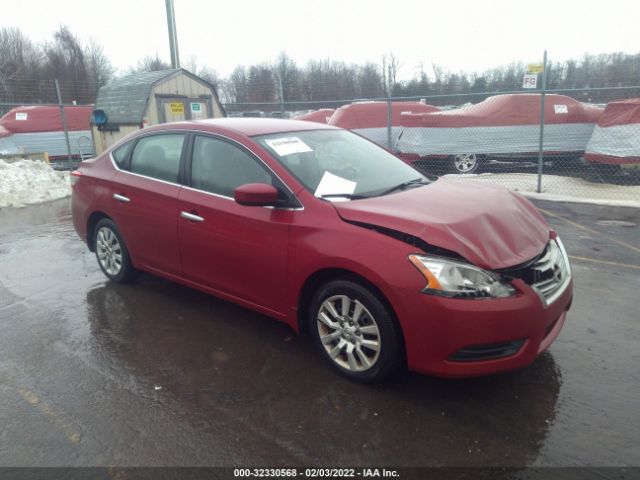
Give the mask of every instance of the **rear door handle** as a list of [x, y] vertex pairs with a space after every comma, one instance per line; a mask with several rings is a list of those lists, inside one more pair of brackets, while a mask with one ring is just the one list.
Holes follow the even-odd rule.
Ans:
[[183, 211], [180, 214], [181, 217], [191, 221], [198, 222], [204, 222], [204, 218], [195, 214], [189, 212]]
[[130, 198], [120, 194], [114, 193], [113, 196], [114, 199], [120, 202], [124, 203], [128, 203], [131, 201]]

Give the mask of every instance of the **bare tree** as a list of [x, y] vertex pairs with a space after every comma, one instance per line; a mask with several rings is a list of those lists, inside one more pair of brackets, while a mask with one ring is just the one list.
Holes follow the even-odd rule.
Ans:
[[374, 98], [379, 97], [384, 93], [381, 87], [382, 83], [382, 79], [377, 65], [373, 63], [368, 63], [358, 68], [358, 82], [359, 96], [365, 98]]
[[104, 53], [103, 47], [92, 39], [86, 47], [85, 46], [84, 53], [88, 77], [89, 88], [96, 94], [100, 88], [108, 83], [114, 73], [114, 69], [111, 63]]
[[79, 40], [66, 26], [62, 26], [54, 35], [54, 41], [44, 46], [45, 56], [45, 72], [52, 79], [60, 80], [63, 97], [65, 101], [73, 100], [82, 103], [92, 102], [94, 94], [89, 89], [87, 67], [83, 48]]
[[402, 66], [402, 64], [399, 60], [393, 53], [389, 53], [387, 57], [387, 63], [388, 73], [390, 77], [389, 80], [391, 87], [392, 87], [398, 83], [397, 78], [399, 71]]
[[[451, 72], [432, 64], [433, 75], [425, 73], [422, 63], [415, 78], [404, 82], [399, 80], [398, 73], [403, 65], [393, 53], [383, 55], [383, 72], [378, 65], [356, 65], [330, 60], [311, 60], [303, 67], [299, 67], [282, 51], [273, 63], [263, 63], [247, 67], [239, 66], [225, 79], [220, 79], [215, 70], [206, 66], [199, 66], [195, 57], [187, 63], [192, 71], [217, 87], [226, 102], [270, 102], [279, 99], [289, 102], [304, 100], [321, 102], [381, 96], [385, 85], [391, 85], [393, 95], [418, 96], [449, 94], [479, 93], [488, 95], [492, 92], [520, 89], [525, 66], [521, 61], [495, 67], [482, 72]], [[17, 28], [0, 28], [0, 103], [35, 103], [54, 102], [56, 98], [53, 80], [59, 79], [64, 101], [94, 102], [96, 91], [113, 76], [113, 68], [100, 45], [94, 41], [84, 44], [64, 25], [54, 35], [49, 43], [35, 44]], [[549, 87], [556, 89], [629, 86], [638, 85], [640, 77], [640, 53], [631, 54], [618, 52], [598, 55], [585, 54], [582, 58], [548, 63], [547, 78]], [[171, 68], [167, 62], [155, 54], [144, 58], [131, 71], [157, 71]], [[611, 99], [611, 93], [606, 91], [591, 91], [586, 98], [594, 102], [604, 102]], [[625, 90], [624, 95], [628, 97], [640, 96], [639, 89]], [[457, 99], [464, 97], [447, 97]]]
[[42, 57], [41, 53], [31, 40], [24, 35], [22, 31], [16, 28], [0, 28], [0, 97], [10, 101], [28, 102], [39, 96], [35, 84], [40, 76], [42, 65]]
[[149, 55], [145, 57], [137, 63], [137, 66], [131, 69], [131, 72], [147, 72], [165, 70], [171, 69], [171, 65], [164, 60], [160, 58], [157, 53], [154, 55]]
[[433, 93], [439, 94], [443, 93], [443, 85], [446, 81], [447, 74], [445, 73], [443, 68], [439, 66], [432, 62], [432, 69], [434, 76], [434, 82], [432, 83], [432, 87]]
[[276, 61], [273, 65], [273, 69], [274, 75], [278, 83], [278, 96], [279, 100], [284, 102], [299, 98], [299, 70], [295, 63], [285, 52], [281, 52], [278, 56]]
[[263, 63], [264, 64], [253, 65], [249, 68], [247, 85], [248, 87], [248, 101], [257, 103], [264, 102], [270, 102], [275, 100], [276, 89], [276, 85], [273, 73], [270, 65]]
[[227, 80], [223, 82], [222, 86], [223, 95], [228, 103], [242, 103], [247, 101], [248, 93], [248, 80], [246, 68], [243, 66], [237, 66], [230, 75]]
[[305, 91], [308, 100], [319, 101], [342, 99], [351, 99], [363, 96], [359, 87], [359, 68], [355, 65], [348, 65], [342, 62], [327, 60], [313, 60], [309, 61], [303, 74], [305, 81]]
[[212, 85], [218, 91], [220, 86], [221, 82], [218, 74], [215, 69], [210, 68], [206, 66], [199, 66], [197, 57], [195, 55], [191, 55], [188, 59], [186, 65], [185, 63], [185, 68], [192, 73], [200, 77]]
[[219, 76], [216, 70], [205, 66], [202, 66], [198, 71], [198, 76], [202, 78], [213, 86], [217, 91], [221, 85], [221, 81]]

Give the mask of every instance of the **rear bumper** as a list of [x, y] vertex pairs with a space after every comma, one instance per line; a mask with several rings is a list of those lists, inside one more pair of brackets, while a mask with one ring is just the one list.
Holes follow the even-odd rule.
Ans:
[[566, 320], [566, 314], [571, 304], [573, 288], [572, 280], [554, 303], [545, 308], [536, 293], [521, 280], [514, 283], [520, 293], [514, 297], [505, 299], [468, 300], [440, 298], [415, 292], [406, 294], [403, 311], [409, 312], [404, 318], [400, 318], [404, 334], [409, 369], [416, 372], [445, 377], [468, 377], [492, 374], [521, 368], [531, 364], [539, 354], [546, 350], [558, 336]]

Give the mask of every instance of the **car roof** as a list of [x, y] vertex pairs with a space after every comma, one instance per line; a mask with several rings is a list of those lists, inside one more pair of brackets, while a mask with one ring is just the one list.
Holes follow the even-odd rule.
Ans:
[[173, 128], [178, 125], [182, 128], [186, 129], [207, 130], [219, 134], [221, 130], [230, 130], [247, 136], [251, 136], [299, 131], [330, 129], [337, 129], [337, 127], [311, 122], [296, 120], [272, 118], [235, 118], [224, 118], [177, 122], [177, 123], [168, 123], [152, 127], [155, 130], [161, 130]]

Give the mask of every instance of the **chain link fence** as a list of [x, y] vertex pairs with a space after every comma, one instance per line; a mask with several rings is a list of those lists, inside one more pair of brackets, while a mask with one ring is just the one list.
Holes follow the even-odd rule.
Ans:
[[230, 103], [225, 105], [228, 116], [294, 118], [331, 124], [354, 131], [389, 149], [429, 177], [454, 176], [469, 181], [492, 183], [533, 196], [571, 200], [593, 200], [618, 204], [640, 204], [640, 99], [640, 86], [625, 87], [554, 90], [530, 93], [519, 91], [406, 97], [302, 102]]
[[89, 86], [85, 83], [68, 80], [58, 82], [54, 79], [41, 80], [19, 79], [0, 79], [0, 158], [8, 159], [31, 158], [47, 158], [55, 169], [71, 169], [76, 167], [80, 160], [92, 156], [94, 151], [90, 128], [91, 104], [96, 94], [95, 87]]
[[[414, 97], [345, 98], [333, 100], [225, 103], [228, 116], [247, 117], [299, 118], [351, 129], [392, 151], [429, 177], [454, 176], [465, 180], [496, 184], [528, 194], [571, 200], [593, 200], [624, 204], [640, 205], [640, 86], [545, 90], [543, 100], [540, 91], [529, 93], [518, 91], [443, 94]], [[60, 122], [66, 111], [95, 97], [95, 88], [71, 81], [59, 82], [59, 96], [54, 79], [45, 81], [5, 80], [0, 85], [0, 114], [5, 115], [24, 105], [46, 105], [56, 108]], [[52, 159], [61, 166], [77, 163], [79, 158], [92, 152], [92, 144], [87, 117], [87, 130], [70, 132], [68, 148], [63, 129], [59, 129], [55, 141], [58, 149]], [[11, 142], [11, 137], [0, 123], [0, 154]], [[54, 148], [50, 145], [35, 145], [35, 149]]]

